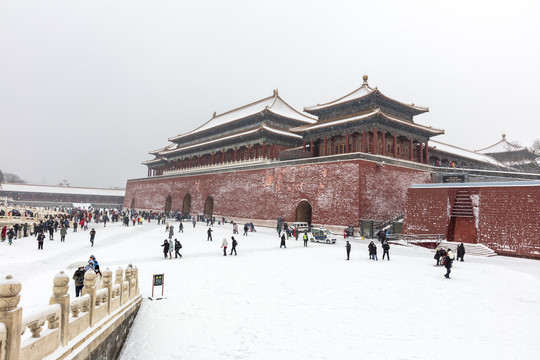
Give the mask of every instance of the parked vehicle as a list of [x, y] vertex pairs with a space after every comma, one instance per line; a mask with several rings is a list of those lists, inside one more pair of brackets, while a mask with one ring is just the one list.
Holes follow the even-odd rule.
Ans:
[[292, 225], [293, 230], [295, 228], [300, 232], [305, 232], [305, 233], [309, 232], [309, 230], [310, 228], [308, 223], [306, 222], [293, 222]]
[[322, 228], [313, 228], [311, 231], [312, 236], [311, 238], [311, 242], [323, 242], [329, 244], [335, 244], [337, 240], [332, 234], [329, 230], [326, 229], [321, 227]]

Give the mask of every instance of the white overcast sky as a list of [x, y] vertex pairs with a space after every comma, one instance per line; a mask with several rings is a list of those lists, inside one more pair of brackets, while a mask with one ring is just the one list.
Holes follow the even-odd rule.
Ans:
[[296, 109], [336, 99], [361, 86], [364, 73], [369, 74], [369, 84], [396, 100], [429, 107], [431, 112], [415, 117], [418, 123], [446, 130], [446, 134], [435, 139], [473, 150], [494, 144], [506, 133], [508, 139], [527, 146], [540, 137], [538, 109], [540, 98], [540, 1], [293, 1], [220, 0], [214, 1], [115, 0], [99, 1], [34, 1], [0, 0], [0, 170], [17, 174], [29, 182], [55, 184], [65, 177], [73, 186], [124, 187], [127, 179], [146, 176], [146, 168], [141, 162], [152, 158], [147, 152], [168, 145], [167, 138], [193, 129], [209, 119], [214, 111], [221, 113], [271, 95], [273, 89], [278, 88], [281, 96]]

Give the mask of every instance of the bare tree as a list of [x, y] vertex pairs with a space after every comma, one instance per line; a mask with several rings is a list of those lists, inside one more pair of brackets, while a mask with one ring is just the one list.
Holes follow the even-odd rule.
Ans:
[[536, 139], [533, 143], [530, 150], [534, 153], [540, 155], [540, 139]]
[[6, 183], [12, 183], [25, 184], [26, 182], [26, 181], [22, 179], [17, 175], [16, 174], [4, 173], [3, 175], [3, 179], [5, 182]]

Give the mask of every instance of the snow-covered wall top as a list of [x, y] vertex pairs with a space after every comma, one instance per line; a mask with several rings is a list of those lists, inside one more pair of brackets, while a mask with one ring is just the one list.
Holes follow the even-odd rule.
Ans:
[[452, 183], [430, 184], [413, 184], [411, 188], [456, 188], [485, 187], [502, 187], [533, 186], [540, 186], [540, 180], [534, 181], [526, 181], [492, 182], [482, 182], [458, 183]]

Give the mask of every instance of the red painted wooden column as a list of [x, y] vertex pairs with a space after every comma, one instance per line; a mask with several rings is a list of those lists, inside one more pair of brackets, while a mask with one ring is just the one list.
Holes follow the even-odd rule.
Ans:
[[197, 165], [200, 166], [200, 156], [197, 156]]
[[362, 141], [361, 150], [362, 152], [366, 152], [366, 132], [367, 131], [363, 130], [362, 135]]
[[226, 151], [222, 150], [221, 162], [224, 163], [225, 161], [225, 152]]
[[422, 163], [424, 162], [424, 158], [423, 154], [424, 156], [423, 143], [421, 142], [419, 142], [419, 155], [420, 161], [418, 162]]
[[336, 154], [335, 151], [335, 138], [332, 138], [330, 144], [331, 144], [330, 149], [330, 155], [334, 155]]
[[274, 159], [275, 159], [275, 144], [272, 144], [271, 149], [271, 158]]
[[352, 135], [351, 147], [351, 151], [349, 152], [357, 152], [356, 147], [356, 135]]
[[324, 137], [324, 154], [325, 156], [328, 155], [327, 152], [327, 139], [328, 138]]
[[414, 139], [410, 138], [410, 151], [409, 160], [412, 161], [413, 161], [413, 140]]
[[306, 142], [307, 141], [303, 140], [303, 151], [306, 151]]
[[[265, 154], [266, 145], [264, 141], [262, 144], [262, 157], [266, 158], [264, 157], [266, 157], [266, 152]], [[304, 141], [304, 145], [305, 147], [305, 143]]]
[[429, 156], [428, 143], [426, 140], [425, 147], [425, 163], [428, 164], [429, 164]]
[[382, 153], [380, 154], [385, 155], [386, 155], [386, 151], [385, 134], [386, 136], [385, 130], [383, 130], [381, 131], [382, 135], [382, 140], [381, 138], [382, 142]]
[[345, 149], [344, 153], [349, 153], [349, 133], [347, 133], [346, 136], [345, 147]]
[[397, 135], [398, 134], [394, 133], [394, 137], [393, 152], [393, 157], [396, 158], [397, 158], [397, 146], [398, 148], [397, 139]]
[[211, 163], [214, 164], [214, 152], [212, 152], [211, 155]]
[[252, 146], [250, 145], [248, 145], [248, 159], [251, 159], [251, 152]]
[[312, 139], [310, 142], [310, 150], [313, 157], [314, 154], [314, 142]]
[[372, 154], [376, 154], [375, 155], [378, 153], [377, 144], [377, 128], [373, 128], [372, 149]]
[[148, 168], [148, 175], [146, 176], [150, 177], [150, 168]]

